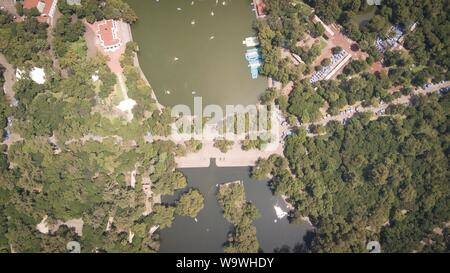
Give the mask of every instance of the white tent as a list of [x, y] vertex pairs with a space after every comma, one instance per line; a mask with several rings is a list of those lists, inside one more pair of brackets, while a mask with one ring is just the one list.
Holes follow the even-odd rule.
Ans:
[[30, 76], [33, 81], [39, 84], [44, 84], [46, 81], [45, 77], [45, 73], [44, 69], [35, 67], [30, 73]]
[[[30, 71], [29, 75], [32, 80], [38, 84], [43, 84], [46, 82], [45, 75], [45, 70], [42, 68], [35, 67]], [[22, 77], [25, 72], [25, 71], [18, 69], [16, 71], [16, 78], [18, 79], [22, 79]]]
[[121, 101], [117, 108], [122, 111], [125, 112], [131, 111], [137, 103], [133, 100], [131, 99], [127, 99], [122, 101]]

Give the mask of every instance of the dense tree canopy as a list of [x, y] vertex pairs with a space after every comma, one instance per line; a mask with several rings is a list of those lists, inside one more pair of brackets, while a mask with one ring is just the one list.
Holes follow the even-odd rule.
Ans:
[[121, 0], [82, 0], [80, 6], [67, 4], [65, 0], [58, 3], [59, 9], [63, 14], [76, 14], [80, 18], [86, 18], [89, 23], [93, 23], [96, 21], [100, 21], [104, 19], [122, 19], [129, 23], [135, 22], [138, 18], [134, 11], [125, 1]]
[[[81, 243], [83, 252], [105, 251], [110, 252], [153, 252], [159, 249], [158, 234], [149, 235], [149, 231], [155, 226], [162, 228], [171, 226], [176, 207], [154, 204], [153, 195], [168, 194], [186, 186], [186, 178], [180, 173], [175, 171], [175, 144], [170, 142], [146, 142], [143, 137], [151, 130], [166, 132], [170, 119], [166, 110], [162, 113], [155, 111], [154, 102], [150, 100], [152, 90], [140, 77], [133, 65], [134, 47], [123, 57], [130, 94], [144, 107], [145, 112], [129, 122], [113, 113], [116, 78], [107, 65], [105, 56], [88, 57], [86, 42], [83, 37], [85, 29], [80, 18], [95, 16], [94, 21], [106, 18], [124, 18], [129, 21], [134, 21], [134, 14], [124, 2], [118, 1], [83, 1], [83, 8], [66, 6], [64, 1], [58, 1], [63, 13], [50, 32], [47, 24], [42, 24], [32, 17], [16, 22], [4, 10], [0, 11], [0, 51], [12, 65], [23, 70], [23, 77], [14, 84], [13, 91], [18, 102], [16, 107], [9, 107], [4, 95], [0, 91], [0, 130], [3, 135], [7, 117], [13, 116], [12, 132], [18, 136], [10, 146], [0, 146], [0, 252], [66, 252], [66, 242], [75, 240]], [[46, 75], [44, 84], [37, 84], [26, 75], [34, 67], [42, 67]], [[198, 210], [191, 207], [182, 209], [184, 205], [199, 204], [197, 195], [181, 199], [180, 212], [192, 215]], [[74, 229], [58, 223], [74, 220], [82, 219], [82, 236]], [[48, 233], [36, 229], [38, 223], [49, 229]], [[0, 86], [3, 86], [3, 78], [0, 74]], [[96, 82], [93, 75], [99, 77]]]
[[422, 247], [420, 242], [433, 234], [433, 229], [437, 227], [443, 228], [450, 214], [448, 203], [450, 194], [448, 184], [448, 163], [449, 147], [448, 138], [449, 96], [436, 94], [429, 97], [415, 97], [410, 108], [394, 108], [388, 111], [393, 116], [371, 121], [367, 114], [352, 119], [347, 126], [332, 122], [327, 126], [325, 135], [313, 138], [306, 137], [305, 131], [300, 131], [286, 140], [285, 155], [289, 162], [289, 170], [285, 167], [275, 167], [273, 159], [266, 161], [261, 159], [253, 170], [253, 175], [257, 177], [273, 176], [271, 184], [274, 192], [288, 196], [295, 209], [292, 216], [294, 220], [303, 216], [309, 216], [317, 229], [309, 250], [325, 252], [362, 252], [369, 240], [380, 240], [384, 252], [403, 252], [420, 251]]
[[234, 230], [229, 234], [228, 241], [225, 245], [224, 251], [230, 253], [254, 253], [259, 251], [259, 243], [256, 236], [256, 228], [253, 226], [252, 221], [260, 216], [259, 212], [255, 206], [251, 203], [246, 201], [245, 190], [243, 184], [239, 182], [225, 184], [220, 186], [217, 196], [219, 204], [223, 210], [224, 218], [234, 225]]
[[47, 40], [47, 24], [41, 24], [33, 17], [27, 18], [21, 23], [15, 23], [11, 15], [0, 9], [0, 37], [3, 37], [0, 41], [0, 52], [4, 54], [12, 65], [21, 66], [27, 61], [38, 61], [42, 58], [39, 53], [48, 49], [49, 47]]
[[189, 216], [193, 218], [195, 218], [199, 212], [203, 209], [204, 205], [204, 199], [200, 192], [198, 190], [192, 189], [182, 195], [178, 201], [176, 207], [176, 213], [179, 215], [185, 216]]

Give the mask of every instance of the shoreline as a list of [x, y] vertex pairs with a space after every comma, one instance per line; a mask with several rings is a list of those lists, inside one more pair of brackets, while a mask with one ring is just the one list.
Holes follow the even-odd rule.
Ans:
[[[111, 52], [105, 51], [99, 44], [95, 24], [99, 22], [92, 24], [88, 23], [85, 19], [83, 22], [87, 28], [84, 37], [85, 37], [88, 49], [88, 57], [94, 57], [98, 53], [100, 53], [108, 58], [107, 64], [111, 72], [115, 74], [118, 80], [118, 84], [120, 85], [121, 91], [127, 93], [127, 90], [123, 88], [126, 81], [122, 82], [121, 79], [126, 80], [123, 72], [123, 68], [120, 62], [121, 59], [126, 50], [127, 44], [134, 41], [130, 23], [121, 20], [117, 20], [118, 30], [117, 29], [118, 35], [122, 39], [122, 43], [118, 49]], [[140, 78], [151, 90], [150, 97], [155, 101], [156, 107], [160, 112], [166, 107], [159, 102], [155, 92], [140, 66], [140, 65], [137, 53], [135, 51], [133, 59], [133, 67], [136, 68]], [[124, 98], [129, 97], [125, 93]]]
[[[135, 67], [138, 71], [140, 75], [140, 77], [145, 83], [147, 85], [152, 89], [152, 93], [151, 95], [152, 99], [154, 99], [156, 104], [159, 111], [161, 111], [166, 107], [160, 103], [157, 98], [155, 90], [152, 87], [146, 76], [143, 71], [140, 65], [139, 58], [137, 53], [135, 53], [133, 62]], [[134, 42], [131, 26], [129, 23], [123, 22], [122, 22], [126, 27], [130, 38], [130, 42]]]

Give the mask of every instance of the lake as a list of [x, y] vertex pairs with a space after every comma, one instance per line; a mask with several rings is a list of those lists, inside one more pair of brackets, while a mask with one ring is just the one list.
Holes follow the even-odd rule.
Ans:
[[[257, 236], [261, 249], [267, 253], [273, 252], [275, 248], [287, 246], [292, 250], [303, 242], [303, 238], [307, 231], [312, 227], [308, 224], [298, 225], [290, 224], [286, 217], [278, 218], [274, 207], [277, 206], [284, 211], [289, 211], [281, 197], [273, 196], [266, 181], [257, 181], [249, 177], [250, 167], [218, 168], [213, 161], [209, 168], [180, 169], [188, 179], [188, 185], [201, 191], [205, 199], [205, 206], [197, 217], [197, 223], [193, 218], [177, 216], [171, 228], [164, 229], [160, 232], [161, 238], [161, 247], [160, 252], [197, 253], [211, 253], [223, 252], [223, 246], [232, 227], [224, 218], [216, 197], [218, 189], [217, 185], [239, 180], [244, 182], [247, 200], [253, 202], [262, 216], [254, 221], [257, 232]], [[165, 196], [163, 202], [172, 203], [178, 197], [170, 196]], [[178, 195], [187, 189], [180, 191]]]
[[201, 96], [204, 104], [217, 104], [223, 106], [230, 104], [255, 104], [267, 87], [267, 79], [262, 77], [253, 81], [245, 56], [246, 47], [242, 42], [247, 37], [256, 35], [251, 27], [256, 17], [249, 0], [228, 0], [224, 1], [206, 0], [151, 0], [147, 1], [137, 0], [127, 0], [139, 17], [138, 22], [132, 26], [133, 38], [140, 46], [139, 60], [142, 70], [151, 84], [160, 103], [167, 106], [173, 106], [179, 104], [193, 105], [193, 96]]

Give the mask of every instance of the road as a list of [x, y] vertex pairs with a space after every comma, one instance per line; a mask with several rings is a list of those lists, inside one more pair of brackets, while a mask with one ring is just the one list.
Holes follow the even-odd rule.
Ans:
[[324, 126], [331, 121], [343, 122], [348, 119], [353, 117], [357, 113], [369, 112], [373, 112], [378, 116], [383, 116], [385, 110], [391, 105], [405, 104], [409, 104], [412, 96], [421, 94], [424, 95], [436, 92], [441, 88], [449, 86], [450, 82], [448, 81], [441, 84], [437, 84], [425, 89], [421, 88], [416, 90], [410, 95], [406, 95], [394, 100], [390, 103], [380, 103], [380, 105], [376, 107], [362, 107], [360, 103], [348, 107], [338, 115], [325, 117], [319, 121], [314, 123], [306, 123], [301, 126], [307, 128], [311, 125], [320, 125]]

